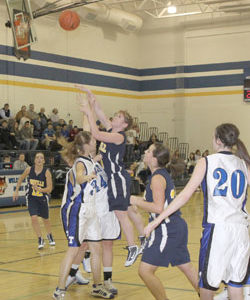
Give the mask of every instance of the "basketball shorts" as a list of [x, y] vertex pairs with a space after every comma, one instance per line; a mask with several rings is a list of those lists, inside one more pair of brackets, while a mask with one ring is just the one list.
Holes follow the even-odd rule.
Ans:
[[71, 201], [67, 201], [61, 209], [61, 215], [63, 226], [66, 236], [68, 240], [68, 247], [79, 247], [83, 241], [98, 241], [102, 240], [100, 223], [95, 211], [95, 203], [82, 203]]
[[170, 223], [162, 222], [151, 234], [142, 255], [142, 261], [151, 265], [167, 267], [171, 264], [172, 266], [176, 266], [184, 264], [190, 262], [190, 257], [189, 252], [187, 247], [188, 239], [188, 232], [187, 225], [184, 219], [178, 217], [171, 219]]
[[110, 179], [109, 177], [108, 182], [108, 194], [109, 210], [111, 211], [118, 210], [123, 211], [127, 211], [128, 209], [130, 197], [130, 186], [131, 182], [130, 175], [126, 172], [123, 173], [119, 172], [118, 173], [112, 174]]
[[109, 209], [107, 190], [107, 188], [103, 188], [98, 193], [97, 191], [95, 200], [96, 206], [96, 212], [99, 219], [100, 225], [101, 226], [102, 238], [104, 240], [114, 240], [119, 238], [120, 236], [120, 225], [118, 220], [114, 212], [110, 212]]
[[49, 217], [49, 208], [48, 201], [49, 203], [49, 198], [46, 194], [45, 198], [42, 199], [34, 198], [33, 197], [28, 195], [26, 198], [26, 204], [28, 207], [28, 209], [30, 216], [36, 215], [45, 219], [48, 219]]
[[249, 235], [247, 226], [239, 224], [229, 223], [231, 224], [220, 223], [222, 224], [210, 224], [204, 228], [201, 240], [201, 244], [199, 260], [199, 286], [211, 290], [217, 290], [219, 287], [221, 282], [223, 281], [228, 284], [232, 284], [241, 285], [245, 278], [247, 273], [250, 252]]

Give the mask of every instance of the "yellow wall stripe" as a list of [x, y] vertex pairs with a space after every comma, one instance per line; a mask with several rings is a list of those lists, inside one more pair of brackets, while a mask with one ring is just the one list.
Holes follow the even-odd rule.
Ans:
[[[162, 99], [167, 98], [190, 97], [212, 96], [227, 95], [239, 95], [243, 94], [243, 89], [239, 90], [216, 91], [193, 92], [177, 93], [166, 94], [144, 95], [136, 95], [121, 93], [101, 91], [96, 90], [92, 90], [94, 94], [99, 95], [105, 96], [122, 98], [137, 99], [142, 99], [140, 100], [149, 99]], [[11, 85], [21, 87], [33, 88], [51, 90], [59, 91], [74, 92], [78, 92], [78, 89], [71, 87], [52, 85], [27, 82], [7, 80], [0, 80], [0, 84], [5, 85]]]

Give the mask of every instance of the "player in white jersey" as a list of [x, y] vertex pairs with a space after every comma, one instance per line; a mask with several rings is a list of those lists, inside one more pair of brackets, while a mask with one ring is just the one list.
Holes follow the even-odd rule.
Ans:
[[[95, 141], [89, 132], [79, 132], [72, 143], [65, 143], [65, 154], [70, 162], [74, 161], [73, 167], [69, 175], [70, 184], [66, 186], [67, 191], [67, 195], [63, 195], [68, 198], [62, 208], [62, 218], [64, 227], [68, 241], [68, 249], [64, 258], [61, 264], [58, 285], [53, 295], [53, 299], [64, 299], [65, 294], [66, 280], [73, 261], [78, 252], [80, 246], [84, 240], [88, 240], [91, 251], [93, 255], [92, 266], [93, 279], [94, 283], [91, 295], [109, 299], [115, 297], [103, 287], [101, 283], [101, 245], [99, 242], [101, 239], [101, 231], [98, 218], [95, 211], [95, 190], [93, 187], [96, 176], [94, 173], [94, 165], [89, 156], [90, 152], [95, 148]], [[71, 189], [68, 188], [72, 185]]]
[[[201, 300], [212, 300], [214, 295], [214, 291], [218, 289], [222, 280], [228, 284], [229, 299], [234, 300], [243, 300], [243, 294], [242, 283], [246, 276], [249, 261], [250, 247], [248, 229], [247, 212], [245, 211], [247, 184], [250, 184], [250, 157], [243, 143], [239, 138], [239, 130], [235, 125], [228, 123], [216, 127], [213, 143], [214, 150], [218, 153], [200, 159], [197, 164], [190, 180], [184, 189], [166, 209], [152, 222], [145, 229], [146, 236], [163, 220], [169, 216], [187, 202], [200, 184], [202, 184], [204, 196], [204, 202], [203, 235], [201, 241], [199, 264], [199, 274], [200, 278], [199, 283]], [[233, 147], [237, 148], [236, 154], [233, 154]]]

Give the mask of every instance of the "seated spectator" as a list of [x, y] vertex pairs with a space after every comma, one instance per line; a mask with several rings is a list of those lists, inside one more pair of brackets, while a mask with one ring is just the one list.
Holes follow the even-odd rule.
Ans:
[[10, 155], [6, 154], [7, 155], [4, 155], [3, 159], [2, 168], [5, 169], [11, 169], [13, 168], [13, 164], [11, 163], [11, 159]]
[[60, 117], [59, 117], [58, 113], [58, 109], [56, 108], [55, 107], [52, 111], [51, 115], [49, 117], [52, 123], [53, 123], [53, 127], [55, 127], [59, 122]]
[[25, 142], [25, 150], [36, 150], [39, 141], [37, 140], [39, 139], [34, 138], [33, 133], [33, 129], [32, 131], [31, 125], [29, 121], [26, 121], [23, 127], [20, 131], [20, 136], [22, 141], [23, 139]]
[[202, 155], [202, 157], [205, 157], [209, 155], [209, 150], [205, 150]]
[[6, 150], [13, 149], [17, 149], [18, 147], [18, 143], [14, 135], [11, 135], [10, 131], [8, 127], [8, 123], [5, 119], [4, 121], [3, 119], [2, 126], [0, 129], [0, 137], [1, 143], [3, 143], [5, 144], [5, 148]]
[[26, 122], [28, 121], [31, 122], [31, 119], [29, 117], [28, 112], [24, 112], [24, 114], [22, 118], [20, 119], [19, 126], [19, 130], [21, 130]]
[[6, 120], [8, 121], [11, 117], [12, 119], [12, 114], [9, 108], [9, 104], [7, 102], [1, 110], [0, 108], [0, 121], [2, 120]]
[[198, 148], [195, 152], [195, 159], [196, 161], [200, 159], [201, 157], [201, 152]]
[[35, 109], [34, 104], [30, 104], [29, 106], [29, 110], [27, 111], [28, 115], [28, 116], [31, 120], [31, 122], [34, 126], [34, 130], [37, 132], [40, 132], [41, 128], [40, 118], [38, 114], [33, 110]]
[[13, 165], [13, 169], [18, 170], [24, 170], [28, 167], [29, 167], [28, 163], [25, 160], [25, 155], [24, 153], [20, 153], [19, 155], [19, 159], [15, 161]]
[[55, 132], [53, 128], [53, 126], [51, 122], [48, 122], [48, 127], [43, 131], [42, 138], [42, 144], [46, 147], [44, 148], [49, 149], [51, 143], [56, 140]]
[[61, 132], [61, 136], [62, 136], [67, 140], [69, 137], [69, 131], [67, 129], [67, 124], [64, 124], [62, 127]]
[[124, 160], [127, 162], [133, 162], [135, 160], [135, 156], [134, 152], [136, 141], [136, 133], [135, 128], [134, 130], [132, 126], [132, 128], [126, 131], [127, 142], [126, 143], [126, 149], [125, 156]]
[[63, 119], [59, 119], [58, 124], [59, 125], [62, 127], [62, 126], [66, 124], [65, 120]]
[[40, 119], [41, 127], [43, 131], [46, 127], [47, 128], [48, 119], [46, 115], [45, 114], [45, 108], [43, 107], [39, 109], [41, 110], [40, 111], [38, 115], [39, 115]]
[[15, 118], [18, 123], [20, 123], [20, 120], [23, 119], [21, 118], [25, 116], [27, 111], [26, 112], [26, 107], [24, 104], [21, 108], [21, 110], [17, 113]]
[[10, 134], [14, 136], [17, 142], [19, 150], [20, 149], [26, 149], [25, 145], [25, 141], [22, 138], [20, 134], [19, 125], [17, 121], [14, 121], [13, 127], [12, 125], [10, 129]]
[[69, 140], [70, 142], [74, 140], [75, 136], [75, 134], [76, 136], [79, 131], [78, 127], [77, 126], [73, 126], [75, 127], [70, 131], [69, 136]]
[[191, 152], [189, 155], [188, 159], [187, 160], [187, 170], [189, 175], [193, 173], [194, 168], [196, 164], [195, 156], [194, 152]]
[[172, 178], [175, 179], [181, 178], [184, 174], [186, 169], [186, 165], [184, 159], [181, 158], [179, 154], [179, 150], [175, 150], [175, 151], [172, 157], [169, 165]]
[[67, 128], [68, 132], [70, 133], [73, 128], [73, 120], [69, 120], [69, 122]]

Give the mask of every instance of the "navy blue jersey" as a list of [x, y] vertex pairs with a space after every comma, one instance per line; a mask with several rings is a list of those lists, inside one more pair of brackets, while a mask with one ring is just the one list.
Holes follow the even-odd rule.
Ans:
[[27, 196], [36, 199], [47, 199], [47, 195], [48, 194], [37, 191], [35, 191], [32, 187], [32, 185], [37, 185], [38, 187], [45, 188], [47, 187], [46, 176], [45, 174], [47, 170], [47, 168], [43, 167], [42, 171], [37, 175], [35, 172], [35, 166], [32, 166], [28, 177], [28, 185]]
[[[157, 175], [159, 175], [163, 176], [166, 181], [165, 200], [164, 208], [166, 208], [173, 200], [175, 196], [175, 187], [173, 182], [166, 168], [162, 168], [157, 170], [150, 176], [149, 182], [146, 187], [146, 201], [149, 202], [153, 202], [153, 197], [151, 187], [152, 178]], [[170, 220], [176, 216], [180, 216], [181, 214], [180, 210], [177, 210], [176, 212], [172, 214], [169, 218]], [[150, 216], [149, 221], [151, 221], [155, 219], [159, 214], [154, 213], [150, 213]]]
[[101, 153], [105, 172], [106, 172], [108, 178], [109, 178], [115, 173], [123, 173], [125, 170], [123, 162], [124, 154], [125, 156], [126, 141], [126, 137], [125, 132], [122, 131], [117, 133], [123, 135], [124, 139], [122, 143], [118, 145], [113, 143], [106, 143], [102, 142], [100, 145], [99, 150]]

